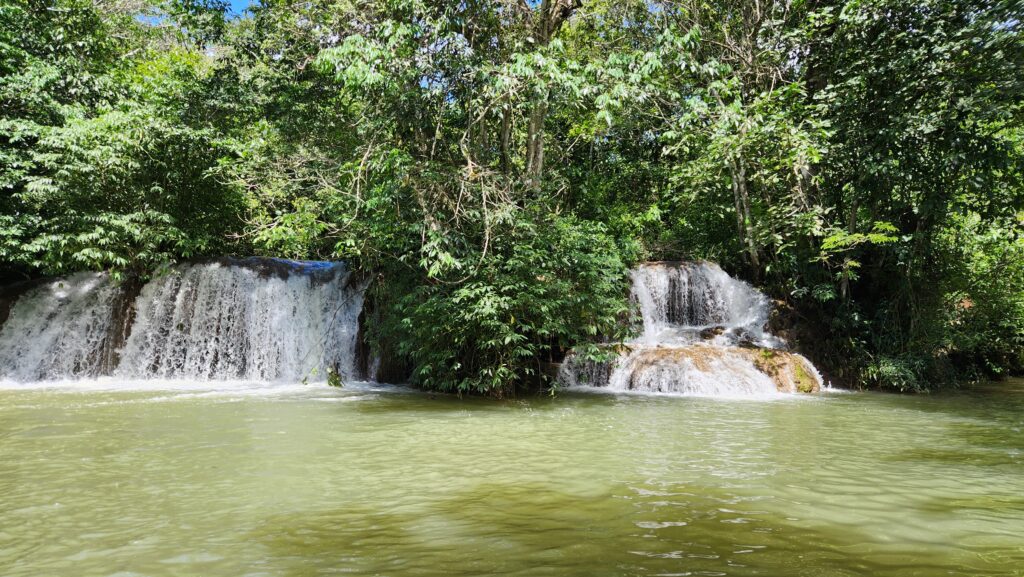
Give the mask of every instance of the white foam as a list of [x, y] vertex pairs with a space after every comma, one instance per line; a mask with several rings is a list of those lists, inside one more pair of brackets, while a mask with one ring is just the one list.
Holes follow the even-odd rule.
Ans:
[[25, 381], [97, 375], [103, 363], [103, 350], [111, 333], [114, 303], [121, 289], [104, 273], [80, 273], [69, 277], [53, 281], [29, 291], [16, 301], [7, 320], [0, 328], [0, 377]]
[[126, 378], [146, 377], [260, 381], [323, 380], [329, 367], [335, 369], [347, 380], [354, 374], [358, 316], [362, 307], [362, 289], [348, 289], [349, 275], [341, 268], [331, 271], [327, 280], [306, 274], [264, 278], [255, 270], [213, 263], [179, 268], [145, 286], [136, 302], [136, 322], [125, 347], [117, 374]]
[[[356, 341], [365, 285], [355, 282], [341, 263], [306, 263], [258, 260], [257, 264], [279, 265], [269, 274], [250, 265], [210, 263], [180, 265], [145, 285], [134, 302], [134, 320], [121, 347], [124, 327], [114, 326], [116, 319], [127, 319], [128, 292], [103, 273], [83, 273], [53, 281], [19, 296], [0, 330], [0, 380], [50, 383], [115, 374], [119, 385], [149, 379], [155, 387], [166, 386], [167, 379], [180, 379], [185, 388], [207, 380], [219, 381], [218, 389], [232, 389], [232, 382], [286, 384], [303, 381], [325, 381], [329, 370], [337, 371], [344, 382], [356, 378]], [[103, 386], [104, 379], [76, 384], [83, 388]]]
[[[562, 365], [558, 379], [571, 389], [597, 388], [606, 392], [726, 398], [766, 399], [784, 396], [773, 379], [757, 366], [751, 351], [737, 346], [777, 349], [786, 344], [766, 330], [770, 311], [770, 300], [747, 283], [731, 277], [716, 264], [705, 262], [688, 263], [655, 263], [641, 266], [631, 271], [632, 295], [643, 321], [641, 335], [626, 344], [610, 362], [584, 361], [571, 354]], [[820, 383], [820, 376], [809, 361], [796, 355]]]

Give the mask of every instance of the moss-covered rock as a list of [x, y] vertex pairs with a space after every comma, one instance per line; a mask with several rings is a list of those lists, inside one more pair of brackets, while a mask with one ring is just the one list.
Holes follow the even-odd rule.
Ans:
[[812, 393], [820, 391], [822, 380], [818, 373], [808, 360], [799, 354], [768, 349], [759, 349], [751, 352], [751, 357], [756, 367], [762, 372], [772, 378], [780, 392], [795, 393]]

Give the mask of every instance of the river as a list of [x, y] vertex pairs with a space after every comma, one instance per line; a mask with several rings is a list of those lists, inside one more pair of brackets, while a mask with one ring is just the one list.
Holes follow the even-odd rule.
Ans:
[[1005, 382], [970, 391], [923, 396], [833, 392], [753, 401], [583, 392], [506, 401], [453, 398], [380, 385], [353, 384], [339, 391], [321, 384], [288, 386], [235, 383], [130, 382], [102, 379], [65, 385], [9, 384], [0, 388], [0, 574], [9, 577], [55, 575], [97, 576], [554, 575], [979, 576], [1024, 575], [1024, 381]]

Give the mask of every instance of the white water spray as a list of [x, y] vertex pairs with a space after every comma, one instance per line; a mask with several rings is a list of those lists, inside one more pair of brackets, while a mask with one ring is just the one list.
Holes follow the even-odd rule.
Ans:
[[732, 278], [716, 264], [701, 261], [693, 263], [656, 263], [642, 266], [631, 271], [632, 285], [632, 297], [637, 303], [643, 319], [643, 333], [638, 341], [645, 344], [689, 344], [704, 340], [710, 328], [715, 334], [717, 344], [728, 345], [744, 338], [749, 344], [778, 349], [782, 341], [764, 331], [770, 311], [770, 303], [767, 297], [745, 282]]
[[[0, 331], [0, 378], [18, 381], [51, 380], [110, 375], [128, 379], [176, 379], [281, 381], [324, 380], [331, 369], [347, 380], [355, 378], [356, 339], [365, 286], [339, 263], [309, 263], [263, 259], [180, 265], [145, 285], [125, 314], [118, 314], [119, 298], [124, 300], [126, 291], [102, 274], [74, 275], [20, 295]], [[127, 331], [118, 338], [116, 318], [133, 319]]]
[[611, 391], [631, 391], [708, 396], [754, 396], [775, 395], [780, 391], [813, 390], [820, 386], [820, 377], [812, 365], [800, 355], [781, 351], [786, 343], [766, 331], [770, 310], [769, 299], [748, 284], [733, 278], [712, 262], [653, 263], [632, 270], [632, 296], [643, 319], [643, 330], [639, 337], [623, 346], [611, 362], [597, 363], [569, 357], [562, 367], [560, 379], [569, 386], [601, 387]]
[[147, 285], [137, 300], [136, 322], [123, 353], [118, 374], [129, 377], [271, 380], [323, 379], [328, 369], [337, 370], [345, 379], [352, 378], [358, 316], [362, 307], [362, 290], [349, 287], [350, 276], [341, 264], [312, 273], [264, 278], [256, 270], [214, 263], [179, 268]]
[[110, 345], [116, 316], [112, 313], [121, 290], [105, 273], [81, 273], [53, 281], [30, 290], [16, 301], [6, 322], [0, 328], [0, 377], [20, 381], [48, 380], [60, 378], [96, 376], [102, 372]]

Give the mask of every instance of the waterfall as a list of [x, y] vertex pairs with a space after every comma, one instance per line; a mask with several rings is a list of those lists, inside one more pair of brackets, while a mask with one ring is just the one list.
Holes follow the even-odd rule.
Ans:
[[770, 311], [770, 303], [767, 297], [746, 283], [731, 277], [715, 264], [704, 261], [692, 263], [656, 263], [645, 265], [631, 271], [633, 300], [637, 303], [643, 320], [643, 332], [641, 342], [649, 344], [688, 344], [699, 341], [712, 332], [718, 344], [735, 344], [742, 342], [772, 348], [781, 347], [781, 341], [764, 331]]
[[136, 297], [128, 287], [114, 282], [104, 274], [80, 274], [26, 292], [15, 301], [7, 321], [0, 328], [0, 378], [22, 381], [58, 379], [111, 375], [122, 378], [165, 378], [278, 381], [325, 380], [328, 370], [336, 370], [345, 380], [355, 378], [358, 321], [365, 287], [343, 264], [259, 259], [223, 259], [217, 262], [177, 265], [141, 287]]
[[820, 388], [821, 379], [813, 365], [802, 356], [784, 350], [787, 344], [766, 330], [772, 305], [768, 298], [748, 284], [731, 277], [715, 264], [707, 262], [647, 263], [631, 271], [632, 287], [631, 295], [642, 320], [642, 330], [637, 338], [613, 350], [611, 361], [595, 362], [569, 355], [560, 372], [559, 380], [570, 386], [600, 387], [608, 390], [712, 396], [774, 395], [780, 392], [810, 392]]
[[62, 279], [52, 281], [32, 289], [17, 299], [5, 323], [0, 328], [0, 377], [21, 381], [47, 380], [61, 378], [96, 376], [108, 368], [107, 364], [113, 344], [113, 330], [116, 324], [115, 306], [123, 291], [104, 273], [81, 273]]

